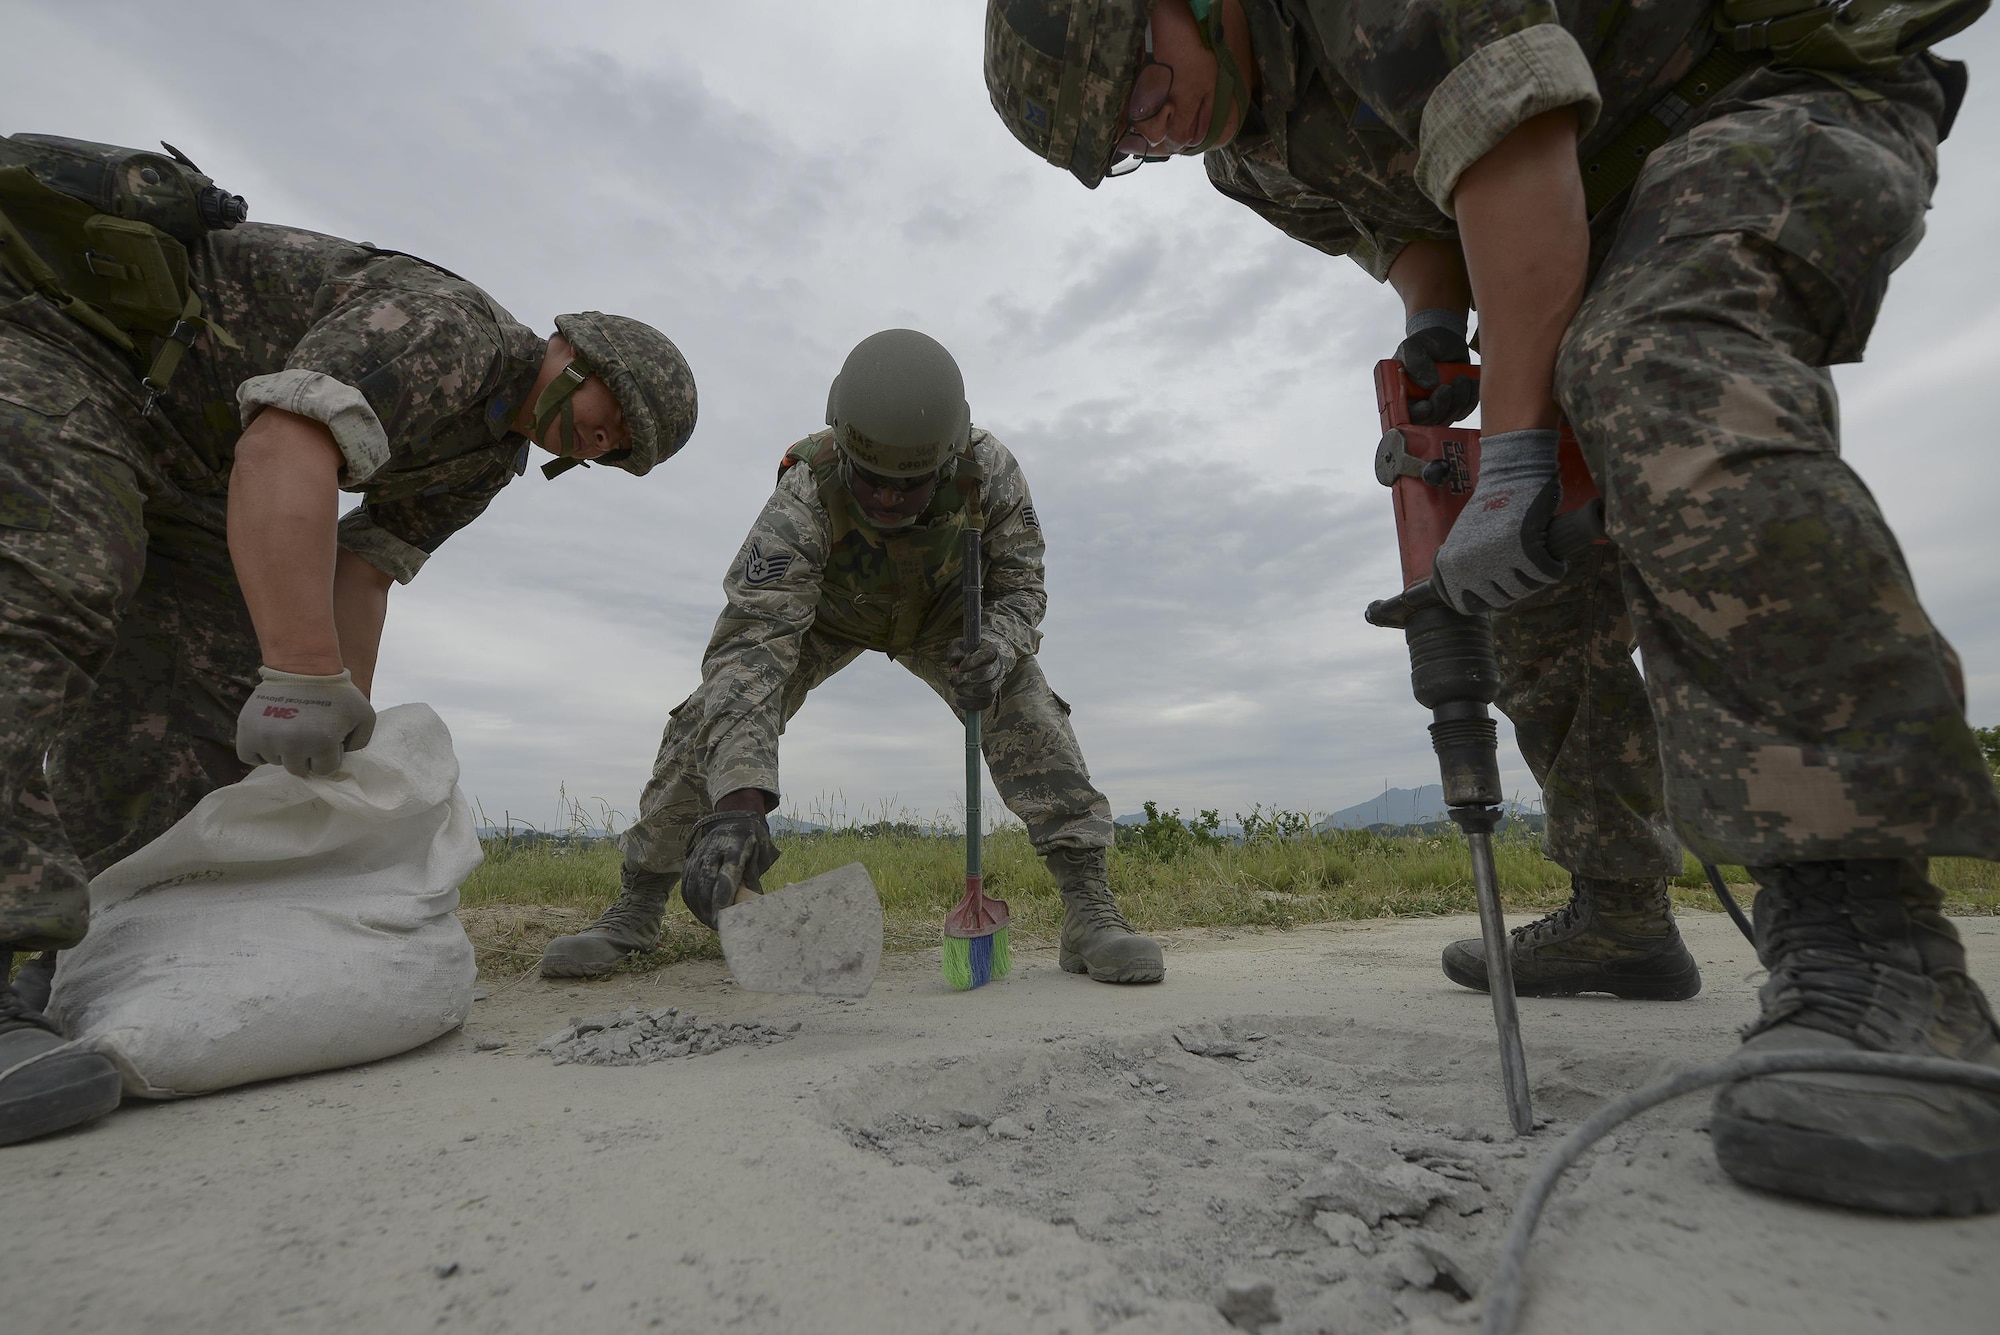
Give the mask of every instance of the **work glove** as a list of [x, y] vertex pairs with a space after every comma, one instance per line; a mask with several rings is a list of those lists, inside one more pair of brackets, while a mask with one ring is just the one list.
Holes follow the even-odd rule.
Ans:
[[1435, 391], [1429, 398], [1409, 400], [1409, 419], [1417, 425], [1442, 426], [1457, 422], [1470, 414], [1478, 406], [1478, 379], [1464, 376], [1439, 390], [1439, 364], [1471, 363], [1472, 355], [1468, 345], [1468, 318], [1465, 313], [1436, 308], [1417, 312], [1406, 321], [1406, 336], [1395, 354], [1413, 383], [1425, 389]]
[[982, 713], [991, 708], [997, 700], [1003, 681], [1014, 664], [1014, 654], [995, 639], [983, 638], [968, 654], [963, 637], [952, 641], [946, 651], [954, 702], [963, 712]]
[[696, 918], [713, 931], [720, 910], [736, 903], [742, 890], [761, 895], [761, 875], [778, 860], [779, 853], [772, 839], [765, 814], [758, 812], [728, 810], [712, 812], [696, 821], [688, 843], [682, 875], [682, 897]]
[[348, 670], [329, 676], [303, 675], [259, 667], [260, 682], [238, 715], [236, 742], [237, 756], [248, 765], [280, 763], [294, 776], [329, 776], [340, 769], [344, 751], [362, 750], [370, 740], [377, 715], [366, 697], [354, 686]]
[[1432, 584], [1447, 604], [1465, 613], [1497, 611], [1560, 579], [1567, 568], [1547, 548], [1547, 530], [1561, 500], [1557, 430], [1530, 429], [1486, 436], [1482, 438], [1476, 487], [1435, 558]]

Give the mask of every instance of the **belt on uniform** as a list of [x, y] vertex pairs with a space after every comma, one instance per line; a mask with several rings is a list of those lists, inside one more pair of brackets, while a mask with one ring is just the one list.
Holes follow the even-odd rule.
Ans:
[[1587, 215], [1594, 222], [1608, 209], [1617, 204], [1635, 182], [1648, 156], [1688, 124], [1695, 113], [1736, 79], [1759, 63], [1764, 53], [1737, 51], [1725, 33], [1708, 52], [1673, 88], [1611, 142], [1581, 163]]

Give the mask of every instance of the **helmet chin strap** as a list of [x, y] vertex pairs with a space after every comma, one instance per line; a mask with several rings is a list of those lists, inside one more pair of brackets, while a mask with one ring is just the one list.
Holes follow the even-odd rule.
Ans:
[[1239, 108], [1248, 110], [1247, 83], [1226, 38], [1224, 23], [1225, 0], [1188, 0], [1203, 43], [1216, 58], [1217, 65], [1214, 108], [1211, 115], [1209, 133], [1201, 143], [1181, 151], [1189, 156], [1204, 153], [1217, 145], [1227, 132]]
[[550, 428], [559, 414], [562, 422], [562, 433], [556, 452], [559, 457], [542, 466], [545, 478], [552, 479], [574, 467], [588, 466], [587, 461], [569, 454], [575, 443], [574, 395], [588, 381], [588, 372], [578, 366], [580, 359], [573, 359], [541, 392], [533, 408], [536, 440], [546, 446]]

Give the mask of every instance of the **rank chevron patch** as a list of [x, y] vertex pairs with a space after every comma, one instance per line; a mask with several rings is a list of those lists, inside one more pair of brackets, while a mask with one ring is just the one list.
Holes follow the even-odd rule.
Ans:
[[752, 585], [761, 585], [781, 578], [787, 571], [795, 558], [793, 553], [785, 552], [775, 552], [767, 557], [756, 543], [752, 543], [745, 559], [744, 570], [745, 583]]

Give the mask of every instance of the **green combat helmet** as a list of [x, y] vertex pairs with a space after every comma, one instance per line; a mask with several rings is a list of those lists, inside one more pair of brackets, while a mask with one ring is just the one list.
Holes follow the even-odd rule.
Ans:
[[[985, 76], [993, 106], [1014, 136], [1044, 159], [1069, 171], [1092, 189], [1107, 175], [1118, 175], [1156, 157], [1128, 158], [1117, 151], [1128, 125], [1127, 108], [1142, 68], [1148, 63], [1147, 31], [1154, 0], [989, 0], [985, 38]], [[1247, 105], [1247, 82], [1224, 32], [1224, 0], [1186, 0], [1202, 43], [1216, 58], [1215, 102], [1207, 140], [1178, 151], [1196, 156], [1209, 150], [1229, 131], [1235, 109]]]
[[[598, 462], [615, 465], [639, 477], [680, 450], [692, 433], [697, 419], [697, 392], [691, 370], [673, 342], [651, 326], [629, 318], [594, 311], [558, 316], [555, 327], [578, 354], [569, 368], [545, 389], [532, 410], [539, 431], [544, 431], [559, 412], [564, 417], [564, 440], [573, 434], [572, 396], [593, 373], [604, 381], [617, 402], [631, 433], [629, 447], [603, 456]], [[565, 456], [543, 466], [549, 478], [585, 461]]]
[[983, 68], [993, 106], [1014, 136], [1043, 159], [1068, 170], [1087, 187], [1095, 188], [1107, 173], [1117, 140], [1125, 130], [1124, 108], [1144, 59], [1144, 38], [1152, 0], [988, 0]]
[[890, 329], [868, 336], [851, 351], [830, 390], [826, 418], [843, 457], [868, 472], [888, 478], [916, 478], [938, 471], [951, 457], [964, 451], [969, 441], [970, 417], [961, 371], [949, 352], [931, 337], [910, 329]]

